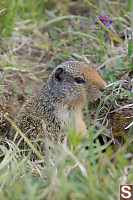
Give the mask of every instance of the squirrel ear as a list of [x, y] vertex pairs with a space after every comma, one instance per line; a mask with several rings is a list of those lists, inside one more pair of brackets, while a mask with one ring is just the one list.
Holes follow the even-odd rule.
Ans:
[[57, 68], [57, 70], [55, 72], [55, 77], [60, 81], [61, 81], [61, 77], [59, 76], [63, 73], [63, 69], [61, 68]]

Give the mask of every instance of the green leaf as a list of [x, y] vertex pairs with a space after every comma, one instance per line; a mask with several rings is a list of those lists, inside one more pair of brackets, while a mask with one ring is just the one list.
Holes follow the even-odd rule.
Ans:
[[104, 69], [101, 71], [101, 74], [102, 78], [106, 77], [107, 71], [108, 70]]
[[50, 68], [55, 68], [56, 67], [56, 63], [52, 61], [48, 61], [47, 63]]
[[58, 36], [58, 32], [57, 31], [55, 28], [50, 28], [49, 31], [50, 36], [54, 39]]
[[7, 91], [1, 84], [0, 86], [0, 93], [4, 93], [4, 92], [8, 93], [8, 89]]
[[111, 83], [112, 82], [116, 82], [117, 80], [114, 76], [110, 76]]

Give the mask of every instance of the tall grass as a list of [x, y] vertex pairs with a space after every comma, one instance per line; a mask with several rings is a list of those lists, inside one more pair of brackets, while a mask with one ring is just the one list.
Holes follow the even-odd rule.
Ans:
[[5, 36], [10, 34], [14, 29], [17, 25], [17, 23], [23, 23], [23, 20], [28, 20], [30, 19], [32, 24], [35, 25], [36, 25], [37, 21], [42, 17], [42, 12], [44, 8], [45, 4], [45, 1], [39, 0], [30, 0], [26, 1], [20, 0], [5, 0], [0, 3], [0, 11], [1, 9], [0, 18], [1, 23], [0, 28], [0, 34], [4, 35]]
[[[106, 199], [118, 199], [118, 193], [119, 183], [122, 183], [125, 179], [129, 184], [132, 183], [132, 175], [127, 173], [126, 168], [131, 157], [127, 152], [132, 151], [133, 149], [132, 145], [128, 143], [118, 150], [116, 150], [110, 146], [110, 141], [103, 145], [100, 144], [97, 138], [101, 131], [96, 131], [95, 126], [89, 126], [88, 131], [90, 138], [84, 143], [80, 134], [77, 139], [71, 131], [69, 131], [70, 136], [66, 139], [69, 145], [58, 143], [57, 145], [47, 140], [47, 148], [50, 147], [51, 151], [48, 151], [45, 158], [46, 162], [40, 160], [30, 161], [31, 151], [26, 158], [18, 147], [14, 144], [7, 140], [5, 141], [10, 147], [8, 151], [4, 146], [1, 146], [2, 155], [5, 155], [0, 165], [0, 185], [1, 183], [0, 196], [4, 199], [73, 199]], [[88, 145], [88, 150], [84, 148]]]

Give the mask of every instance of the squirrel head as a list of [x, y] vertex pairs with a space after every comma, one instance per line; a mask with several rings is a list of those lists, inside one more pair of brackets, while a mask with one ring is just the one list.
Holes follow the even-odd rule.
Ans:
[[57, 66], [49, 76], [47, 81], [49, 92], [50, 95], [55, 96], [53, 97], [62, 103], [62, 104], [66, 104], [72, 106], [73, 106], [79, 103], [84, 105], [84, 100], [87, 99], [88, 101], [92, 101], [97, 99], [103, 93], [106, 88], [106, 84], [100, 76], [94, 69], [87, 65], [78, 61], [66, 61]]

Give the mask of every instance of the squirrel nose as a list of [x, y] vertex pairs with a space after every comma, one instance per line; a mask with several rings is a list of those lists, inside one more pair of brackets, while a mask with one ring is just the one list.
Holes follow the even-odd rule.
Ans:
[[106, 83], [104, 86], [100, 88], [100, 91], [103, 93], [105, 90], [107, 86]]

